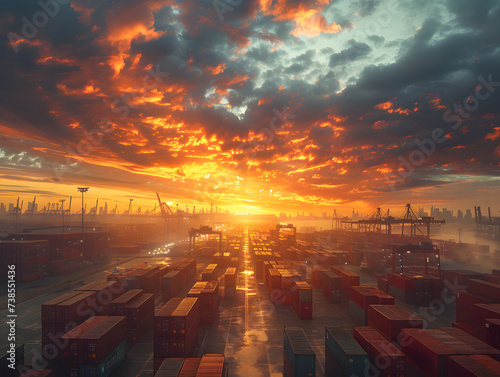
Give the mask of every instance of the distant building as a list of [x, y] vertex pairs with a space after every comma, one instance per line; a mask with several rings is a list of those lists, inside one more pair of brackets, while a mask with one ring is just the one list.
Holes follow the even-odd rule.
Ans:
[[457, 220], [459, 221], [463, 221], [463, 219], [464, 219], [462, 210], [459, 209], [457, 212]]
[[471, 210], [469, 209], [467, 209], [464, 217], [464, 221], [468, 222], [472, 222], [472, 217]]
[[0, 215], [2, 215], [6, 214], [7, 210], [6, 211], [6, 207], [4, 203], [0, 203]]

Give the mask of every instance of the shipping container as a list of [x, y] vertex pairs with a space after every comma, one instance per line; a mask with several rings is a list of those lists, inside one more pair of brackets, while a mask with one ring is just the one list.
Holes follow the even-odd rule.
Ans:
[[404, 328], [422, 328], [423, 324], [423, 320], [415, 315], [396, 305], [371, 305], [368, 309], [368, 324], [376, 329], [390, 341], [397, 341], [400, 331]]
[[448, 365], [448, 375], [455, 377], [475, 377], [500, 376], [500, 362], [497, 361], [485, 355], [473, 355], [467, 356], [451, 356]]
[[227, 377], [227, 370], [224, 355], [218, 354], [204, 354], [201, 359], [196, 376], [197, 377]]
[[284, 360], [288, 360], [294, 377], [305, 376], [309, 376], [314, 377], [316, 374], [316, 356], [308, 339], [303, 329], [298, 327], [288, 326], [284, 328]]
[[154, 312], [155, 302], [153, 294], [143, 293], [132, 300], [124, 306], [124, 312], [127, 319], [127, 324], [132, 325], [137, 323], [147, 316], [153, 317]]
[[[112, 316], [107, 318], [79, 337], [80, 363], [83, 364], [100, 364], [110, 352], [122, 342], [126, 343], [126, 318], [122, 316]], [[115, 352], [119, 353], [122, 351], [117, 351]]]
[[487, 319], [500, 319], [500, 304], [473, 304], [473, 314], [472, 331], [474, 336], [483, 341], [486, 341], [487, 337], [487, 333], [486, 322]]
[[184, 363], [184, 358], [165, 358], [155, 373], [154, 377], [178, 377], [181, 371], [182, 367]]
[[143, 289], [133, 289], [126, 292], [119, 296], [111, 302], [111, 315], [116, 316], [121, 316], [125, 315], [124, 307], [135, 298], [143, 293]]
[[178, 377], [196, 377], [197, 372], [200, 364], [201, 362], [201, 358], [188, 358], [186, 359], [185, 359], [184, 363]]
[[126, 342], [123, 340], [116, 346], [107, 354], [96, 364], [86, 364], [80, 365], [79, 370], [80, 377], [110, 377], [121, 364], [125, 361], [127, 354]]
[[405, 355], [386, 339], [376, 329], [366, 326], [368, 327], [354, 327], [353, 332], [353, 337], [369, 355], [372, 366], [372, 370], [375, 369], [379, 376], [389, 377], [400, 376], [404, 377], [406, 373], [406, 359]]
[[365, 376], [364, 372], [367, 365], [369, 365], [369, 357], [367, 353], [353, 337], [348, 331], [340, 327], [325, 327], [325, 375], [328, 376]]
[[79, 347], [79, 338], [91, 330], [100, 323], [110, 317], [107, 316], [95, 316], [90, 318], [67, 333], [60, 337], [62, 342], [67, 342], [66, 346], [63, 350], [61, 358], [64, 362], [69, 363], [73, 363], [78, 364], [81, 360], [81, 350]]
[[478, 272], [466, 270], [442, 270], [443, 279], [448, 281], [452, 284], [455, 284], [463, 286], [467, 286], [469, 279], [478, 279], [482, 280], [486, 274]]
[[497, 348], [500, 349], [500, 319], [494, 319], [490, 318], [485, 320], [485, 325], [487, 334], [486, 338], [486, 342], [492, 346]]
[[172, 314], [182, 301], [182, 298], [173, 298], [167, 302], [155, 315], [155, 336], [168, 336], [172, 331], [172, 317], [171, 319]]
[[400, 343], [402, 352], [409, 358], [428, 376], [435, 377], [448, 376], [448, 364], [450, 356], [455, 355], [463, 355], [484, 354], [498, 359], [500, 351], [486, 344], [456, 328], [442, 328], [438, 330], [408, 329], [402, 329]]
[[224, 296], [230, 298], [234, 297], [236, 292], [237, 271], [235, 267], [228, 267], [226, 270], [224, 277]]
[[312, 295], [312, 288], [306, 281], [300, 281], [295, 283], [297, 288], [294, 291], [294, 308], [299, 318], [303, 320], [311, 320], [313, 312]]
[[209, 264], [202, 273], [202, 280], [204, 281], [208, 281], [213, 280], [217, 278], [216, 272], [217, 266], [217, 264]]
[[491, 299], [497, 302], [500, 301], [500, 285], [482, 280], [474, 279], [469, 279], [468, 284], [467, 290], [472, 293], [481, 296]]

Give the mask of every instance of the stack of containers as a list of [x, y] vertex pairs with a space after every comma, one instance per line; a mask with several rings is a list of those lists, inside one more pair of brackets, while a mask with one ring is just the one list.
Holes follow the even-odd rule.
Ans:
[[375, 275], [377, 279], [377, 285], [378, 289], [386, 293], [388, 293], [388, 287], [389, 287], [388, 283], [387, 274], [378, 274], [376, 275]]
[[[42, 319], [42, 347], [47, 348], [57, 347], [60, 337], [70, 330], [72, 323], [80, 324], [91, 316], [97, 314], [95, 310], [96, 306], [96, 292], [92, 291], [72, 291], [51, 300], [43, 304], [41, 309]], [[60, 353], [58, 353], [54, 360], [58, 360]]]
[[162, 302], [166, 302], [175, 297], [179, 293], [183, 286], [182, 276], [181, 271], [175, 270], [169, 272], [163, 276], [162, 281]]
[[198, 298], [193, 297], [189, 297], [182, 299], [172, 298], [155, 316], [154, 349], [154, 361], [155, 371], [157, 370], [165, 358], [180, 357], [187, 357], [194, 348], [196, 344], [200, 322]]
[[400, 331], [405, 328], [423, 328], [423, 320], [402, 308], [396, 305], [370, 305], [368, 308], [368, 324], [377, 330], [390, 341], [397, 341]]
[[282, 298], [282, 304], [287, 305], [293, 305], [293, 290], [295, 286], [294, 282], [293, 277], [289, 270], [285, 269], [277, 269], [281, 277], [281, 290], [283, 295]]
[[217, 278], [216, 273], [217, 264], [209, 264], [202, 273], [202, 280], [204, 281], [208, 281], [213, 280]]
[[15, 280], [19, 283], [27, 283], [35, 281], [47, 275], [49, 259], [49, 243], [45, 240], [34, 240], [30, 241], [0, 241], [0, 267], [1, 281], [6, 282], [8, 278], [9, 265], [15, 265]]
[[227, 366], [225, 362], [225, 356], [222, 354], [204, 354], [201, 359], [196, 376], [197, 377], [227, 377], [228, 373], [227, 370]]
[[377, 369], [377, 375], [384, 377], [402, 377], [406, 376], [406, 356], [390, 342], [386, 339], [376, 330], [369, 326], [364, 327], [354, 327], [353, 332], [353, 337], [369, 355], [372, 367]]
[[81, 352], [81, 345], [78, 338], [83, 335], [108, 318], [107, 316], [95, 316], [90, 318], [61, 337], [61, 341], [66, 343], [66, 347], [62, 351], [62, 356], [58, 359], [64, 363], [63, 371], [69, 376], [74, 377], [79, 377], [79, 367]]
[[224, 277], [224, 296], [227, 298], [232, 298], [235, 296], [236, 292], [236, 288], [237, 272], [235, 267], [228, 267], [226, 270]]
[[365, 376], [364, 370], [369, 364], [369, 358], [367, 353], [356, 341], [348, 331], [340, 327], [325, 327], [325, 376]]
[[424, 376], [433, 377], [437, 377], [448, 376], [448, 364], [451, 356], [456, 355], [486, 355], [498, 359], [500, 358], [500, 351], [492, 347], [457, 329], [450, 329], [461, 333], [458, 336], [444, 328], [437, 330], [412, 329], [406, 328], [401, 331], [401, 351], [407, 356], [407, 360], [411, 363], [412, 368]]
[[127, 341], [130, 343], [137, 342], [152, 325], [154, 317], [155, 300], [153, 294], [144, 293], [135, 297], [126, 304], [123, 307], [127, 322]]
[[342, 286], [341, 277], [332, 272], [324, 270], [319, 270], [318, 273], [319, 286], [322, 290], [324, 295], [330, 302], [335, 303], [340, 303], [342, 294], [341, 291]]
[[274, 303], [282, 303], [283, 300], [281, 288], [281, 274], [277, 270], [273, 268], [269, 268], [266, 275], [267, 277], [267, 282], [270, 300]]
[[125, 336], [126, 336], [126, 321], [124, 317], [118, 316], [112, 316], [97, 325], [91, 330], [79, 337], [80, 360], [79, 371], [80, 377], [111, 375], [126, 358], [127, 353]]
[[57, 276], [66, 275], [74, 272], [80, 269], [84, 251], [82, 242], [81, 241], [81, 233], [74, 233], [67, 232], [63, 233], [24, 233], [11, 236], [18, 240], [47, 240], [49, 244], [49, 248], [50, 260], [47, 264], [43, 263], [39, 267], [45, 271], [50, 271], [50, 274]]
[[120, 295], [124, 293], [124, 289], [120, 282], [116, 281], [99, 281], [90, 283], [76, 289], [74, 291], [91, 291], [96, 293], [96, 298], [98, 306], [96, 309], [99, 315], [111, 315], [111, 302]]
[[297, 377], [308, 376], [315, 377], [316, 373], [316, 356], [308, 339], [303, 329], [299, 327], [288, 326], [284, 328], [284, 354], [283, 358], [284, 362], [283, 375], [285, 377]]
[[341, 267], [332, 266], [331, 271], [340, 276], [341, 280], [341, 294], [342, 298], [349, 298], [349, 291], [350, 287], [355, 286], [360, 286], [360, 276], [348, 270], [340, 268]]
[[388, 293], [394, 297], [400, 300], [405, 302], [410, 303], [414, 302], [414, 296], [415, 298], [414, 289], [414, 280], [408, 276], [400, 274], [394, 273], [387, 274], [388, 284]]
[[185, 358], [168, 358], [163, 360], [163, 361], [154, 375], [154, 377], [178, 377], [182, 369], [184, 362]]
[[[474, 304], [473, 315], [474, 318], [472, 328], [472, 334], [479, 339], [485, 342], [488, 340], [488, 321], [492, 324], [491, 320], [496, 319], [500, 319], [500, 304], [494, 303], [496, 304]], [[496, 339], [496, 343], [499, 343], [498, 339]]]
[[319, 266], [314, 266], [312, 267], [311, 276], [311, 280], [313, 287], [317, 288], [321, 288], [319, 277], [320, 271], [328, 271], [324, 268]]
[[111, 303], [110, 310], [112, 316], [125, 316], [125, 306], [135, 298], [139, 296], [143, 293], [143, 289], [134, 289], [126, 292], [115, 299]]
[[370, 305], [394, 305], [394, 298], [376, 288], [367, 286], [354, 286], [350, 288], [349, 297], [349, 316], [357, 326], [365, 326], [368, 324], [367, 317], [367, 312]]
[[187, 295], [187, 297], [199, 298], [200, 322], [202, 324], [213, 324], [215, 321], [221, 301], [221, 297], [219, 291], [219, 284], [217, 280], [207, 281], [196, 282]]
[[475, 279], [469, 279], [468, 282], [467, 290], [459, 290], [457, 293], [456, 316], [456, 321], [453, 325], [475, 336], [486, 342], [488, 330], [486, 326], [486, 320], [489, 318], [499, 318], [495, 311], [495, 304], [500, 303], [500, 285], [486, 281]]
[[465, 376], [469, 377], [500, 376], [500, 362], [497, 361], [486, 355], [472, 355], [468, 356], [450, 356], [448, 363], [448, 376], [459, 377]]
[[311, 320], [313, 311], [312, 304], [312, 288], [307, 282], [303, 281], [295, 282], [296, 288], [294, 291], [294, 308], [300, 320]]
[[155, 314], [154, 319], [155, 323], [154, 332], [154, 364], [155, 372], [159, 368], [163, 361], [166, 357], [167, 353], [166, 351], [170, 349], [170, 335], [173, 330], [173, 321], [172, 314], [183, 300], [182, 298], [172, 298]]
[[60, 339], [68, 341], [67, 352], [63, 353], [62, 367], [66, 371], [65, 376], [78, 377], [102, 376], [111, 375], [116, 369], [126, 358], [126, 343], [125, 339], [126, 327], [126, 319], [122, 316], [98, 316], [89, 319], [66, 334]]

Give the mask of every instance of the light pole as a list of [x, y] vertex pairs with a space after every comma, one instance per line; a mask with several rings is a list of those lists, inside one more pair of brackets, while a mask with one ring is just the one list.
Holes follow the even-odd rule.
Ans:
[[131, 197], [129, 200], [129, 224], [131, 224], [132, 220], [132, 204], [133, 200]]
[[62, 233], [64, 233], [64, 202], [67, 200], [65, 199], [60, 199], [59, 201], [61, 204], [62, 221]]
[[85, 213], [84, 206], [84, 193], [88, 191], [89, 189], [89, 187], [78, 187], [78, 191], [82, 193], [82, 244], [84, 241], [84, 211]]

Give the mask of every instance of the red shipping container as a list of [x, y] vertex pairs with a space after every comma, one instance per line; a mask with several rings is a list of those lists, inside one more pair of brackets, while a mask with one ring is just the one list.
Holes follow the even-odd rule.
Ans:
[[394, 273], [390, 273], [386, 275], [388, 280], [388, 285], [391, 286], [398, 288], [405, 291], [413, 291], [414, 289], [414, 279], [404, 275]]
[[500, 301], [500, 285], [485, 281], [481, 280], [473, 279], [469, 279], [469, 282], [467, 290], [472, 293], [489, 298], [495, 301]]
[[206, 354], [203, 355], [197, 371], [196, 377], [225, 377], [225, 359], [224, 355], [220, 354]]
[[487, 336], [486, 319], [500, 319], [500, 304], [474, 304], [473, 309], [474, 320], [472, 324], [472, 328], [474, 336], [483, 341], [486, 341]]
[[155, 315], [155, 327], [154, 332], [155, 336], [167, 336], [173, 332], [173, 321], [172, 314], [182, 301], [182, 298], [173, 298], [166, 303]]
[[184, 362], [183, 366], [178, 376], [179, 377], [196, 377], [197, 372], [200, 364], [201, 362], [201, 358], [186, 358]]
[[471, 354], [484, 354], [489, 356], [495, 359], [500, 361], [500, 350], [495, 348], [471, 335], [457, 328], [453, 327], [446, 327], [439, 329], [442, 331], [450, 335], [467, 346], [469, 348], [473, 350], [473, 352], [468, 351]]
[[448, 357], [457, 354], [455, 350], [435, 338], [424, 330], [418, 329], [403, 329], [401, 332], [401, 339], [400, 343], [402, 352], [416, 365], [425, 372], [425, 376], [432, 377], [438, 377], [447, 376], [447, 365]]
[[80, 364], [97, 364], [115, 347], [121, 342], [126, 339], [126, 318], [122, 316], [110, 316], [98, 324], [91, 330], [79, 337]]
[[125, 314], [124, 307], [135, 298], [143, 293], [143, 289], [132, 289], [123, 294], [116, 298], [112, 301], [110, 309], [111, 311], [111, 315], [116, 316], [124, 316]]
[[85, 319], [96, 314], [97, 314], [96, 292], [90, 291], [85, 291], [61, 303], [57, 304], [56, 311], [56, 323], [63, 324], [70, 322], [74, 322], [81, 323]]
[[144, 293], [134, 299], [124, 306], [124, 312], [127, 319], [127, 324], [131, 325], [140, 321], [145, 317], [149, 315], [154, 312], [155, 303], [154, 294]]
[[485, 281], [490, 282], [496, 284], [500, 284], [500, 275], [485, 275]]
[[487, 330], [487, 334], [486, 339], [487, 343], [496, 348], [500, 349], [500, 319], [486, 319], [485, 322], [485, 326]]
[[133, 343], [139, 341], [140, 339], [148, 330], [153, 324], [154, 318], [153, 312], [151, 312], [150, 315], [147, 315], [139, 321], [139, 322], [127, 325], [127, 343]]
[[475, 377], [496, 376], [500, 376], [500, 363], [497, 361], [485, 355], [471, 355], [469, 356], [451, 356], [448, 363], [448, 375], [455, 377]]
[[67, 333], [61, 337], [62, 342], [67, 342], [67, 346], [63, 349], [60, 360], [64, 360], [66, 364], [67, 363], [73, 363], [78, 364], [80, 360], [79, 338], [85, 334], [89, 331], [95, 328], [95, 326], [102, 322], [108, 318], [108, 316], [95, 316], [90, 318]]
[[402, 308], [396, 305], [370, 305], [367, 314], [368, 320], [368, 324], [376, 329], [390, 341], [397, 341], [400, 331], [404, 328], [422, 328], [423, 324], [423, 320]]

